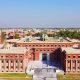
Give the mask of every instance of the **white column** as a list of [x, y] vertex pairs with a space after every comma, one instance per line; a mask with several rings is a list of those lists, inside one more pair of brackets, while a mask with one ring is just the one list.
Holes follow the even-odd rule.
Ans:
[[4, 69], [6, 72], [6, 63], [4, 58]]
[[77, 70], [77, 59], [76, 61], [76, 72]]
[[73, 71], [73, 64], [71, 59], [71, 71]]
[[15, 59], [14, 61], [14, 72], [15, 70]]
[[11, 69], [11, 63], [9, 59], [9, 72]]

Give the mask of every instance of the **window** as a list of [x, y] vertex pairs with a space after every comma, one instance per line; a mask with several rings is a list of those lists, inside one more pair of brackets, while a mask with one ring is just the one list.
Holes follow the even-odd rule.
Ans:
[[15, 62], [18, 63], [18, 61]]
[[41, 49], [40, 51], [42, 51]]
[[19, 56], [15, 55], [16, 58]]
[[6, 55], [6, 58], [8, 58], [8, 55]]
[[70, 55], [68, 55], [68, 58], [70, 58]]
[[55, 47], [57, 46], [56, 44]]
[[36, 46], [38, 46], [37, 44]]
[[47, 45], [48, 47], [50, 46], [48, 45]]
[[74, 59], [76, 56], [73, 56]]
[[42, 46], [41, 44], [40, 46]]
[[4, 66], [1, 67], [4, 68]]
[[8, 63], [8, 60], [5, 62]]
[[13, 63], [13, 61], [10, 62]]
[[3, 59], [2, 62], [3, 63], [4, 63]]
[[13, 66], [10, 67], [13, 68]]
[[38, 50], [39, 49], [35, 50], [38, 51]]
[[12, 58], [12, 55], [9, 56]]
[[77, 57], [80, 58], [80, 55]]
[[0, 57], [3, 58], [3, 56]]
[[21, 56], [20, 56], [21, 58], [23, 57]]
[[22, 55], [20, 55], [20, 58], [22, 58]]
[[76, 67], [73, 67], [73, 69], [76, 69]]
[[77, 68], [80, 69], [80, 67]]
[[70, 63], [70, 61], [67, 62]]
[[9, 66], [6, 66], [6, 68], [9, 68]]
[[77, 62], [80, 63], [80, 61]]
[[23, 61], [20, 61], [21, 64]]
[[29, 46], [31, 46], [30, 44]]
[[58, 45], [59, 48], [61, 45]]

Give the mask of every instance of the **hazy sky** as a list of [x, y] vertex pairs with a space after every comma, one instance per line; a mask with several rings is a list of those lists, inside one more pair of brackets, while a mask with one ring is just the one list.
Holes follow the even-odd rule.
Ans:
[[0, 27], [13, 27], [11, 28], [16, 27], [39, 27], [37, 28], [42, 27], [80, 27], [80, 0], [0, 0]]

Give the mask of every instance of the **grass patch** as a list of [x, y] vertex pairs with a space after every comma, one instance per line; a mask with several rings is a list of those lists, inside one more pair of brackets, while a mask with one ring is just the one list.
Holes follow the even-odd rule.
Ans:
[[65, 75], [58, 75], [58, 80], [80, 80], [80, 74], [67, 74]]
[[30, 77], [32, 76], [24, 73], [0, 73], [0, 77], [27, 77], [25, 76]]
[[32, 80], [32, 78], [4, 78], [6, 79], [2, 79], [5, 80]]

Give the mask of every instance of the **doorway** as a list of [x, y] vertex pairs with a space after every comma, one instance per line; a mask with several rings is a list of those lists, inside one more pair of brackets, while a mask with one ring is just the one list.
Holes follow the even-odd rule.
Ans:
[[42, 61], [47, 61], [47, 55], [48, 54], [44, 53], [42, 55]]

